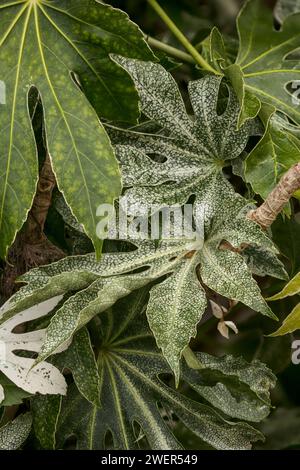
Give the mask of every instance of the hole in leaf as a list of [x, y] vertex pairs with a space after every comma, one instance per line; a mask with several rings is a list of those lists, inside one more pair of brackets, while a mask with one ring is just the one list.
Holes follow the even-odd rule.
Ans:
[[167, 159], [163, 154], [157, 153], [148, 153], [149, 158], [153, 161], [157, 163], [164, 163], [168, 160]]
[[218, 116], [221, 116], [226, 110], [228, 105], [229, 95], [229, 91], [228, 87], [225, 83], [221, 82], [221, 84], [219, 88], [218, 98], [217, 105], [217, 109], [216, 111]]

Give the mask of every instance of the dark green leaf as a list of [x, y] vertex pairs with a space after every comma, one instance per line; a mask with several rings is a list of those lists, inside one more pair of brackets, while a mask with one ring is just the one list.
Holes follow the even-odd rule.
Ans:
[[[219, 408], [222, 412], [238, 418], [256, 421], [262, 419], [269, 412], [269, 387], [274, 386], [274, 376], [260, 363], [249, 364], [232, 358], [216, 359], [204, 354], [198, 356], [205, 366], [204, 371], [195, 371], [182, 364], [182, 377], [188, 383], [204, 398], [208, 404], [202, 404], [191, 400], [165, 383], [160, 376], [168, 372], [168, 366], [156, 347], [144, 315], [146, 292], [140, 291], [129, 300], [121, 301], [112, 309], [101, 315], [101, 330], [102, 344], [98, 361], [101, 380], [101, 410], [97, 409], [83, 399], [73, 390], [63, 404], [58, 426], [57, 441], [60, 449], [69, 436], [76, 436], [78, 449], [101, 449], [105, 447], [105, 439], [108, 432], [112, 432], [114, 449], [138, 448], [138, 436], [134, 431], [134, 422], [139, 424], [152, 449], [177, 449], [181, 447], [174, 437], [167, 423], [161, 416], [162, 407], [179, 418], [184, 423], [197, 435], [214, 447], [221, 449], [244, 449], [250, 447], [250, 442], [261, 437], [252, 427], [245, 423], [226, 420], [213, 407]], [[215, 382], [208, 379], [215, 375]]]

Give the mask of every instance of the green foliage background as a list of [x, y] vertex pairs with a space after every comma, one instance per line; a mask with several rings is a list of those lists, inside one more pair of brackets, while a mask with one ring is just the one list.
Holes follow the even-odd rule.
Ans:
[[[24, 178], [22, 204], [16, 207], [12, 196], [9, 200], [11, 223], [0, 241], [3, 256], [24, 222], [34, 194], [38, 163], [34, 158], [36, 150], [41, 164], [47, 141], [44, 134], [51, 133], [50, 150], [58, 183], [45, 224], [45, 235], [69, 257], [49, 267], [39, 267], [20, 278], [25, 284], [14, 296], [2, 322], [42, 301], [61, 295], [65, 296], [50, 314], [33, 322], [33, 330], [47, 329], [45, 340], [37, 361], [46, 360], [65, 373], [68, 385], [67, 397], [31, 394], [19, 388], [1, 373], [0, 380], [6, 398], [1, 405], [0, 449], [108, 448], [267, 449], [300, 448], [300, 366], [291, 364], [292, 342], [300, 338], [298, 315], [286, 335], [270, 336], [278, 326], [269, 317], [278, 316], [280, 324], [291, 312], [299, 308], [299, 284], [290, 296], [280, 295], [268, 306], [262, 297], [269, 298], [285, 287], [287, 275], [292, 278], [300, 271], [300, 209], [298, 197], [293, 198], [266, 235], [249, 223], [236, 228], [237, 210], [245, 206], [245, 201], [262, 203], [287, 169], [300, 160], [299, 111], [294, 107], [288, 110], [289, 102], [282, 90], [287, 76], [273, 71], [283, 68], [291, 81], [300, 76], [299, 55], [295, 50], [300, 47], [299, 16], [288, 16], [300, 10], [296, 2], [279, 2], [275, 10], [276, 28], [286, 19], [284, 47], [272, 24], [272, 12], [275, 2], [251, 0], [248, 23], [254, 25], [250, 34], [240, 22], [244, 34], [236, 63], [239, 44], [236, 17], [245, 2], [236, 0], [225, 1], [162, 0], [160, 3], [193, 45], [211, 65], [231, 82], [234, 90], [220, 86], [220, 78], [209, 81], [210, 90], [205, 90], [207, 76], [200, 68], [154, 49], [155, 59], [138, 29], [119, 12], [109, 18], [109, 33], [95, 40], [88, 51], [84, 47], [78, 57], [69, 51], [69, 68], [78, 72], [84, 95], [76, 89], [76, 100], [72, 95], [72, 114], [85, 112], [91, 129], [87, 134], [79, 124], [70, 121], [65, 130], [60, 128], [55, 102], [44, 99], [46, 128], [41, 117], [36, 129], [43, 151], [36, 148], [32, 134], [25, 153], [31, 157], [32, 180]], [[94, 236], [95, 222], [90, 219], [89, 211], [107, 197], [112, 201], [120, 192], [119, 170], [107, 134], [111, 140], [132, 203], [145, 200], [172, 203], [173, 194], [157, 161], [147, 158], [153, 153], [164, 156], [168, 164], [165, 174], [174, 173], [179, 204], [191, 197], [213, 199], [230, 217], [230, 223], [216, 220], [216, 229], [208, 227], [206, 253], [197, 252], [187, 259], [183, 246], [118, 243], [105, 240], [100, 266], [94, 254], [93, 245], [99, 258], [102, 246]], [[106, 3], [125, 11], [144, 33], [181, 50], [181, 46], [145, 0], [113, 0]], [[238, 327], [240, 333], [227, 340], [217, 332], [218, 320], [207, 307], [207, 297], [230, 311], [230, 318]], [[102, 169], [95, 174], [91, 166], [81, 178], [88, 182], [86, 198], [78, 201], [73, 187], [84, 183], [77, 181], [76, 159], [83, 151]], [[218, 223], [235, 248], [246, 242], [259, 246], [261, 251], [249, 248], [242, 254], [217, 250], [225, 236]], [[206, 141], [210, 128], [200, 111], [195, 110], [197, 94], [211, 113], [216, 135]], [[213, 159], [193, 161], [193, 152], [202, 146], [208, 148], [212, 140], [219, 149]], [[73, 173], [65, 174], [64, 155], [68, 153], [68, 131], [79, 139], [71, 156]], [[83, 54], [88, 59], [101, 47], [103, 57], [88, 71], [82, 66]], [[173, 159], [167, 145], [175, 132], [172, 151], [189, 153], [188, 165], [183, 159]], [[234, 263], [239, 283], [224, 286], [226, 273]], [[51, 66], [62, 74], [54, 80], [64, 80], [65, 90], [74, 84], [55, 62]], [[54, 36], [48, 39], [58, 54], [67, 47]], [[32, 53], [29, 49], [24, 68], [32, 79]], [[278, 47], [270, 59], [264, 59], [267, 48], [278, 40]], [[26, 127], [31, 124], [22, 107], [15, 110]], [[247, 47], [250, 62], [257, 64], [247, 74], [244, 59]], [[205, 286], [200, 286], [195, 272], [200, 263]], [[72, 345], [65, 351], [57, 355], [57, 349], [73, 337]], [[285, 68], [284, 55], [294, 52], [292, 65]], [[178, 129], [163, 113], [168, 106], [172, 118], [179, 122]], [[17, 94], [19, 104], [27, 77], [25, 73]], [[64, 91], [58, 99], [67, 109], [69, 96]], [[0, 59], [10, 68], [7, 51], [0, 51]], [[156, 104], [165, 96], [175, 96], [160, 107]], [[204, 130], [197, 134], [188, 119], [192, 120]], [[95, 196], [100, 178], [108, 182]], [[221, 119], [230, 95], [230, 113]], [[225, 130], [228, 117], [232, 118], [229, 137]], [[112, 87], [113, 101], [102, 91]], [[270, 96], [261, 107], [265, 92], [272, 88]], [[43, 72], [38, 64], [34, 71], [39, 79]], [[44, 82], [41, 78], [41, 93], [48, 97]], [[263, 22], [264, 38], [255, 27]], [[137, 127], [138, 101], [142, 115]], [[209, 168], [209, 177], [202, 178], [203, 169]], [[190, 340], [190, 354], [182, 354]], [[197, 142], [186, 138], [186, 128]], [[122, 34], [130, 38], [131, 44], [123, 42]], [[173, 255], [181, 256], [179, 264], [174, 263]], [[279, 262], [270, 237], [278, 248]], [[147, 168], [147, 179], [138, 177]], [[243, 196], [233, 203], [235, 192]], [[260, 90], [250, 96], [251, 86]], [[194, 185], [188, 179], [192, 168]], [[251, 266], [254, 280], [245, 268]], [[266, 15], [256, 16], [262, 7]], [[7, 266], [3, 260], [1, 266], [4, 273]], [[210, 235], [217, 243], [209, 244]], [[259, 113], [260, 120], [250, 120]], [[252, 50], [247, 42], [252, 37]], [[178, 168], [182, 175], [176, 180]]]

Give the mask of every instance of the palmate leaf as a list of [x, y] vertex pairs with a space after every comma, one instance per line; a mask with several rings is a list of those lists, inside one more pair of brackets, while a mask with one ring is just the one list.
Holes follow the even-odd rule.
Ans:
[[[73, 293], [52, 318], [39, 359], [46, 358], [94, 316], [104, 311], [122, 297], [154, 280], [171, 275], [152, 289], [147, 314], [151, 329], [178, 381], [179, 375], [179, 362], [182, 352], [196, 333], [196, 327], [206, 307], [206, 296], [200, 281], [214, 291], [226, 297], [240, 301], [257, 311], [275, 318], [263, 299], [246, 263], [250, 257], [256, 272], [286, 278], [286, 274], [276, 255], [276, 251], [271, 241], [256, 224], [246, 218], [247, 202], [235, 192], [221, 172], [221, 162], [238, 156], [243, 150], [248, 138], [247, 128], [236, 131], [239, 107], [236, 99], [230, 91], [228, 107], [222, 115], [217, 114], [217, 100], [220, 83], [220, 78], [209, 77], [193, 83], [190, 87], [192, 100], [196, 113], [196, 118], [194, 122], [187, 114], [177, 87], [170, 75], [159, 65], [130, 60], [115, 58], [130, 71], [140, 94], [143, 112], [163, 127], [163, 132], [155, 136], [109, 128], [116, 145], [117, 154], [121, 162], [125, 186], [130, 187], [125, 194], [130, 210], [155, 203], [159, 206], [185, 203], [191, 195], [197, 196], [194, 206], [194, 219], [199, 221], [199, 238], [197, 242], [186, 239], [162, 240], [158, 245], [152, 240], [139, 241], [131, 240], [138, 249], [125, 253], [104, 254], [100, 263], [96, 262], [94, 255], [68, 258], [50, 266], [35, 269], [20, 279], [28, 284], [11, 299], [6, 318], [23, 309], [49, 298], [68, 293]], [[224, 239], [236, 249], [243, 245], [252, 245], [251, 257], [248, 249], [245, 255], [232, 251], [219, 249]], [[148, 158], [152, 153], [167, 159], [163, 164]], [[266, 268], [266, 258], [269, 262]]]
[[[222, 114], [218, 114], [218, 98], [222, 77], [208, 77], [189, 83], [189, 94], [195, 115], [194, 119], [188, 115], [177, 85], [172, 76], [157, 64], [122, 58], [114, 56], [114, 60], [125, 68], [132, 76], [140, 97], [142, 112], [163, 129], [156, 135], [143, 134], [136, 132], [127, 132], [108, 127], [109, 134], [116, 148], [117, 155], [121, 163], [124, 186], [133, 188], [126, 191], [127, 211], [135, 213], [137, 206], [149, 205], [184, 204], [192, 194], [196, 196], [196, 204], [201, 198], [197, 196], [215, 181], [216, 197], [223, 186], [227, 186], [225, 178], [221, 178], [223, 167], [242, 153], [248, 141], [251, 130], [249, 123], [236, 131], [239, 110], [239, 103], [231, 88], [228, 88], [229, 97], [226, 109]], [[164, 160], [162, 164], [157, 161], [157, 156]], [[213, 200], [208, 202], [214, 204]]]
[[[203, 283], [222, 295], [241, 301], [255, 310], [275, 318], [263, 299], [243, 257], [237, 253], [219, 249], [220, 242], [226, 238], [234, 247], [244, 243], [250, 243], [261, 246], [262, 253], [266, 253], [275, 265], [274, 272], [283, 278], [285, 273], [281, 264], [272, 250], [273, 245], [263, 232], [253, 223], [245, 219], [239, 219], [231, 206], [231, 212], [224, 212], [226, 220], [216, 218], [205, 241], [192, 251], [190, 241], [178, 240], [161, 241], [158, 246], [152, 241], [131, 241], [137, 245], [136, 250], [125, 253], [103, 254], [101, 262], [97, 263], [94, 254], [67, 258], [49, 266], [37, 268], [23, 276], [21, 280], [27, 282], [11, 299], [5, 318], [9, 318], [17, 312], [44, 299], [68, 293], [72, 294], [55, 313], [47, 329], [46, 338], [38, 360], [42, 360], [52, 354], [80, 328], [94, 316], [104, 311], [122, 297], [167, 274], [172, 274], [160, 284], [152, 288], [147, 312], [148, 320], [159, 345], [175, 374], [177, 381], [179, 377], [179, 360], [191, 337], [196, 334], [196, 325], [200, 320], [206, 305], [206, 296], [197, 277], [198, 270]], [[229, 200], [228, 194], [223, 194], [223, 198]], [[141, 273], [129, 274], [142, 269]], [[240, 206], [234, 208], [239, 212]], [[238, 223], [241, 231], [236, 229]], [[79, 291], [73, 295], [74, 290]]]
[[242, 360], [230, 357], [217, 359], [205, 354], [199, 354], [199, 358], [206, 367], [200, 371], [190, 370], [186, 364], [181, 364], [183, 380], [197, 392], [199, 398], [203, 397], [205, 404], [193, 401], [163, 382], [161, 375], [168, 372], [168, 366], [156, 347], [144, 315], [147, 293], [144, 289], [121, 301], [101, 315], [101, 344], [98, 361], [101, 380], [101, 390], [100, 399], [102, 407], [97, 409], [80, 397], [75, 390], [69, 390], [69, 395], [63, 403], [57, 426], [57, 447], [62, 448], [67, 438], [76, 435], [77, 449], [104, 449], [107, 434], [112, 434], [114, 449], [130, 449], [138, 447], [138, 425], [148, 441], [150, 448], [157, 449], [176, 449], [181, 448], [160, 412], [164, 409], [187, 425], [197, 435], [214, 447], [220, 449], [248, 449], [251, 443], [261, 437], [257, 431], [246, 423], [229, 421], [229, 418], [221, 417], [220, 411], [229, 417], [256, 422], [264, 418], [269, 413], [269, 389], [274, 386], [274, 376], [264, 365], [258, 362], [248, 364]]
[[[300, 33], [299, 28], [300, 14], [291, 15], [285, 19], [280, 31], [275, 30], [271, 13], [266, 7], [261, 0], [248, 0], [243, 7], [237, 19], [237, 26], [240, 42], [238, 55], [236, 61], [236, 74], [242, 73], [243, 85], [235, 88], [240, 98], [246, 93], [248, 98], [243, 104], [240, 123], [253, 116], [253, 106], [248, 105], [253, 99], [253, 95], [261, 101], [274, 106], [278, 110], [286, 114], [298, 124], [300, 123], [300, 117], [299, 104], [297, 98], [297, 92], [300, 76], [299, 62], [289, 58], [290, 54], [300, 47]], [[256, 115], [259, 111], [259, 107], [256, 102]], [[236, 80], [232, 80], [233, 86]]]
[[[119, 174], [112, 147], [96, 114], [111, 119], [136, 121], [138, 115], [137, 94], [127, 74], [109, 59], [109, 51], [146, 59], [153, 57], [136, 25], [130, 22], [126, 14], [93, 0], [55, 1], [14, 1], [2, 1], [0, 5], [0, 55], [1, 69], [0, 78], [5, 95], [0, 106], [1, 123], [0, 184], [0, 256], [5, 257], [8, 249], [25, 220], [34, 195], [38, 172], [35, 144], [28, 112], [28, 95], [31, 88], [36, 87], [40, 94], [44, 109], [47, 144], [58, 185], [75, 215], [94, 244], [97, 254], [101, 253], [101, 242], [96, 235], [96, 209], [100, 203], [110, 203], [120, 192]], [[80, 87], [85, 91], [90, 104]]]
[[[80, 257], [68, 258], [58, 263], [31, 272], [36, 281], [32, 285], [28, 277], [29, 284], [20, 290], [10, 302], [10, 312], [6, 313], [6, 318], [11, 316], [26, 305], [35, 304], [43, 298], [53, 297], [58, 290], [65, 293], [74, 291], [85, 284], [76, 283], [77, 278], [74, 267], [79, 268], [78, 277], [84, 280], [92, 276], [97, 279], [85, 288], [70, 297], [56, 313], [53, 317], [47, 330], [46, 339], [39, 358], [46, 357], [55, 352], [57, 348], [72, 336], [74, 332], [85, 324], [94, 316], [102, 312], [112, 305], [120, 298], [126, 296], [132, 291], [142, 287], [152, 281], [183, 266], [181, 257], [188, 253], [189, 249], [184, 242], [162, 242], [156, 250], [155, 243], [146, 241], [140, 244], [139, 249], [130, 253], [104, 254], [100, 263], [96, 262], [94, 254]], [[187, 311], [183, 321], [197, 323], [206, 305], [202, 305], [202, 310], [196, 311], [190, 320]], [[180, 342], [181, 346], [179, 352], [175, 346], [179, 339], [179, 338], [172, 338], [173, 349], [175, 348], [176, 355], [180, 355], [186, 344], [185, 336]], [[120, 275], [141, 268], [146, 269], [148, 265], [149, 269], [139, 274]], [[198, 281], [195, 295], [201, 295], [201, 287]], [[47, 276], [43, 277], [43, 269], [49, 270]], [[115, 277], [102, 277], [111, 275]], [[179, 362], [177, 357], [174, 362]], [[34, 286], [38, 284], [38, 289]]]

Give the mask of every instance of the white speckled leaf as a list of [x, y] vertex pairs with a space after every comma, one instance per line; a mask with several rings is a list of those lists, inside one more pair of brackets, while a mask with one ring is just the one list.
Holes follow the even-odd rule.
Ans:
[[[200, 271], [209, 287], [221, 294], [240, 301], [260, 312], [275, 318], [260, 294], [258, 287], [251, 275], [245, 261], [249, 261], [250, 266], [256, 273], [271, 274], [280, 278], [286, 278], [286, 273], [282, 264], [276, 257], [273, 244], [258, 227], [246, 219], [246, 201], [234, 191], [223, 175], [221, 170], [225, 160], [237, 158], [244, 149], [249, 136], [250, 124], [246, 124], [237, 132], [237, 126], [240, 109], [237, 100], [230, 89], [227, 107], [223, 114], [217, 113], [217, 102], [221, 79], [217, 77], [208, 77], [189, 84], [189, 92], [195, 116], [193, 120], [186, 114], [177, 85], [171, 76], [157, 64], [145, 64], [139, 61], [115, 57], [113, 58], [131, 74], [139, 93], [143, 113], [163, 128], [157, 135], [153, 135], [110, 128], [109, 132], [116, 146], [118, 158], [121, 162], [124, 184], [128, 189], [126, 195], [130, 210], [134, 213], [136, 208], [145, 204], [156, 204], [160, 206], [186, 202], [191, 195], [196, 195], [194, 214], [196, 219], [203, 214], [206, 241], [200, 253], [201, 266]], [[237, 248], [243, 245], [250, 245], [247, 255], [220, 251], [219, 247], [224, 239]], [[157, 320], [154, 333], [163, 329], [163, 323], [159, 325], [159, 316], [161, 312], [154, 313]], [[168, 296], [168, 288], [155, 287], [159, 293], [159, 297]], [[266, 266], [266, 259], [270, 261], [270, 266]], [[251, 247], [251, 260], [249, 253]]]
[[[189, 92], [195, 115], [192, 119], [187, 113], [177, 86], [171, 75], [161, 65], [113, 56], [115, 60], [127, 70], [132, 77], [139, 92], [143, 113], [163, 129], [156, 135], [120, 130], [110, 127], [109, 131], [116, 147], [121, 164], [129, 209], [145, 204], [172, 205], [176, 203], [185, 203], [191, 195], [195, 195], [194, 220], [202, 224], [204, 243], [197, 243], [193, 249], [189, 240], [163, 240], [156, 245], [154, 241], [132, 242], [138, 249], [128, 252], [104, 254], [100, 263], [91, 255], [67, 258], [52, 265], [36, 269], [20, 278], [27, 283], [11, 300], [11, 307], [6, 316], [53, 296], [72, 292], [72, 295], [52, 318], [39, 360], [46, 358], [94, 316], [131, 291], [165, 275], [172, 275], [153, 288], [148, 313], [149, 322], [159, 345], [163, 350], [178, 380], [178, 362], [182, 352], [195, 332], [195, 327], [205, 307], [204, 296], [198, 280], [189, 273], [190, 252], [195, 250], [193, 274], [200, 265], [201, 280], [213, 290], [226, 297], [240, 301], [255, 310], [276, 319], [264, 300], [247, 264], [248, 256], [219, 249], [224, 240], [236, 248], [246, 245], [252, 247], [250, 268], [254, 266], [256, 270], [266, 271], [265, 262], [260, 263], [262, 252], [274, 263], [271, 272], [282, 278], [285, 274], [282, 264], [275, 261], [276, 249], [271, 241], [258, 225], [246, 218], [249, 208], [246, 200], [237, 194], [221, 172], [224, 162], [238, 157], [244, 149], [249, 136], [250, 123], [237, 130], [239, 111], [238, 101], [230, 89], [227, 107], [223, 113], [217, 112], [217, 102], [221, 81], [219, 77], [208, 76], [189, 85]], [[189, 302], [190, 297], [196, 302], [191, 310]], [[170, 306], [159, 299], [170, 298]], [[183, 282], [182, 273], [186, 276]]]
[[152, 271], [161, 269], [163, 271], [165, 266], [175, 257], [186, 252], [186, 241], [179, 243], [175, 241], [168, 243], [161, 243], [159, 249], [155, 250], [155, 243], [152, 241], [145, 241], [141, 242], [133, 240], [132, 243], [138, 246], [138, 250], [124, 253], [103, 254], [100, 262], [97, 261], [94, 253], [86, 255], [68, 257], [50, 265], [40, 267], [33, 269], [19, 278], [19, 281], [27, 284], [12, 296], [7, 305], [6, 313], [0, 319], [0, 323], [6, 320], [16, 313], [21, 311], [47, 299], [70, 292], [85, 289], [101, 276], [104, 277], [127, 273], [142, 267], [150, 266], [149, 275], [152, 276]]
[[[96, 261], [94, 255], [88, 255], [69, 258], [49, 266], [38, 268], [24, 276], [29, 284], [21, 289], [11, 300], [8, 316], [25, 304], [34, 303], [36, 298], [40, 300], [59, 293], [77, 290], [79, 291], [70, 297], [54, 315], [47, 330], [46, 338], [39, 358], [39, 362], [52, 354], [81, 327], [97, 314], [102, 312], [117, 300], [151, 281], [159, 278], [166, 274], [175, 273], [158, 287], [154, 287], [152, 298], [156, 311], [149, 305], [149, 321], [158, 343], [162, 348], [178, 379], [178, 363], [181, 353], [195, 333], [195, 328], [205, 307], [205, 302], [199, 281], [186, 278], [181, 294], [177, 313], [173, 311], [174, 303], [167, 308], [163, 301], [159, 309], [159, 297], [177, 298], [178, 294], [177, 282], [181, 277], [181, 272], [188, 274], [191, 260], [185, 257], [191, 250], [191, 244], [183, 240], [160, 241], [157, 247], [152, 241], [134, 242], [139, 246], [136, 250], [126, 253], [104, 254], [100, 263]], [[251, 243], [261, 247], [267, 254], [275, 251], [271, 242], [256, 224], [246, 219], [241, 211], [245, 202], [242, 198], [234, 193], [228, 183], [223, 186], [224, 192], [220, 191], [214, 200], [210, 197], [221, 176], [217, 176], [200, 196], [207, 209], [207, 220], [205, 220], [206, 238], [203, 245], [198, 247], [197, 255], [193, 257], [194, 273], [199, 264], [202, 279], [211, 289], [229, 298], [235, 299], [264, 314], [274, 317], [260, 293], [258, 286], [252, 277], [245, 260], [240, 254], [220, 250], [219, 246], [224, 239], [236, 247], [244, 243]], [[195, 298], [195, 308], [191, 311], [188, 302], [183, 299]], [[140, 268], [146, 269], [137, 275], [129, 273]], [[216, 210], [222, 203], [223, 212]], [[189, 296], [183, 295], [186, 288]], [[172, 336], [173, 343], [167, 341]], [[89, 279], [95, 280], [88, 284]], [[178, 323], [179, 317], [183, 323]]]
[[7, 423], [4, 427], [0, 428], [0, 450], [17, 450], [26, 440], [30, 432], [32, 423], [32, 419], [30, 413], [26, 413], [17, 417], [14, 421]]
[[55, 436], [58, 417], [61, 407], [61, 397], [49, 395], [35, 395], [31, 400], [31, 410], [33, 421], [33, 427], [35, 435], [43, 448], [51, 450], [55, 449]]
[[[100, 263], [95, 260], [94, 255], [81, 256], [63, 260], [53, 265], [36, 269], [26, 275], [29, 285], [24, 287], [11, 299], [9, 316], [27, 301], [35, 302], [35, 295], [39, 297], [61, 292], [62, 284], [56, 282], [63, 277], [71, 282], [64, 291], [72, 291], [77, 280], [75, 275], [75, 282], [70, 266], [77, 266], [77, 276], [86, 279], [95, 275], [94, 282], [70, 297], [54, 315], [48, 328], [39, 361], [43, 360], [52, 354], [80, 328], [86, 324], [92, 317], [102, 312], [112, 305], [120, 298], [156, 279], [166, 274], [175, 273], [158, 287], [154, 287], [152, 298], [155, 302], [156, 313], [149, 305], [149, 320], [158, 343], [163, 349], [178, 379], [178, 362], [182, 351], [188, 344], [190, 339], [195, 333], [195, 328], [205, 307], [205, 301], [200, 284], [192, 275], [200, 263], [204, 282], [211, 288], [223, 295], [243, 302], [250, 307], [266, 315], [274, 316], [261, 296], [259, 289], [251, 274], [243, 257], [239, 254], [219, 250], [219, 246], [224, 238], [237, 247], [242, 243], [255, 243], [263, 246], [266, 251], [273, 247], [270, 241], [254, 223], [243, 218], [239, 219], [236, 209], [240, 210], [242, 199], [236, 196], [231, 202], [229, 196], [233, 194], [229, 192], [218, 196], [223, 200], [226, 195], [228, 209], [225, 213], [229, 218], [219, 215], [214, 218], [209, 218], [207, 224], [207, 238], [193, 258], [194, 267], [188, 276], [191, 259], [185, 257], [191, 250], [191, 244], [183, 240], [161, 241], [157, 248], [152, 241], [134, 242], [139, 246], [136, 250], [126, 253], [104, 254]], [[168, 308], [162, 302], [160, 310], [158, 299], [168, 296], [176, 299], [182, 271], [187, 275], [181, 291], [177, 312], [173, 311], [174, 304]], [[194, 308], [191, 312], [187, 299], [192, 296], [196, 302]], [[47, 287], [41, 288], [41, 282], [36, 290], [39, 272]], [[128, 274], [133, 271], [142, 268], [146, 269], [138, 274]], [[162, 327], [166, 329], [166, 323], [171, 330], [164, 330], [162, 337]], [[173, 336], [173, 344], [168, 344], [168, 339]], [[34, 286], [31, 295], [27, 296], [31, 286]], [[229, 277], [235, 280], [233, 284], [228, 282]], [[207, 212], [214, 211], [214, 205]], [[189, 296], [183, 293], [187, 289]], [[180, 317], [183, 323], [177, 323]], [[49, 275], [53, 274], [54, 282]], [[29, 282], [32, 275], [33, 283]]]
[[[116, 149], [117, 155], [121, 163], [124, 186], [130, 186], [126, 193], [130, 210], [131, 205], [133, 213], [136, 204], [166, 204], [183, 203], [193, 194], [197, 195], [200, 188], [205, 186], [210, 178], [217, 174], [221, 174], [225, 161], [237, 158], [244, 149], [248, 140], [250, 128], [248, 124], [236, 131], [239, 109], [239, 104], [231, 89], [228, 89], [229, 95], [227, 107], [221, 116], [217, 112], [218, 93], [223, 78], [211, 76], [189, 83], [189, 91], [191, 102], [195, 115], [193, 119], [187, 114], [177, 85], [171, 75], [161, 65], [113, 56], [114, 60], [123, 67], [131, 75], [139, 93], [143, 113], [162, 127], [162, 132], [156, 135], [143, 134], [136, 132], [123, 131], [107, 127]], [[152, 155], [164, 158], [162, 163], [151, 160]], [[221, 178], [220, 183], [225, 182], [225, 178]]]
[[[105, 310], [118, 299], [129, 294], [133, 290], [143, 286], [153, 280], [173, 270], [178, 262], [177, 257], [185, 254], [188, 250], [184, 241], [162, 242], [156, 250], [153, 241], [139, 242], [139, 248], [132, 252], [107, 254], [103, 255], [101, 262], [97, 262], [94, 254], [67, 258], [51, 265], [34, 269], [21, 278], [29, 284], [20, 289], [10, 300], [7, 305], [7, 310], [3, 316], [3, 321], [10, 318], [25, 307], [35, 305], [36, 301], [45, 300], [50, 296], [79, 290], [76, 294], [72, 295], [54, 315], [47, 330], [43, 347], [39, 358], [39, 362], [55, 352], [58, 348], [71, 338], [76, 331], [83, 326], [94, 316]], [[138, 275], [117, 276], [143, 267], [148, 269]]]
[[249, 246], [244, 249], [242, 254], [249, 268], [253, 274], [261, 277], [268, 276], [284, 280], [288, 280], [288, 276], [285, 270], [283, 265], [275, 254], [268, 250], [265, 250], [259, 246]]
[[183, 261], [181, 266], [163, 282], [153, 287], [150, 294], [150, 299], [147, 308], [147, 316], [150, 327], [154, 334], [157, 342], [175, 375], [176, 381], [178, 384], [180, 372], [179, 362], [183, 351], [189, 343], [191, 338], [196, 336], [197, 331], [196, 327], [204, 312], [207, 304], [205, 291], [202, 288], [196, 273], [196, 268], [200, 261], [197, 254], [191, 258]]
[[96, 315], [104, 311], [116, 302], [118, 299], [127, 295], [134, 290], [141, 287], [149, 282], [148, 278], [144, 278], [137, 276], [126, 276], [97, 280], [87, 288], [71, 296], [56, 313], [52, 318], [50, 324], [47, 329], [44, 343], [38, 358], [38, 362], [42, 361], [55, 352], [59, 346], [72, 337], [75, 332], [87, 323]]
[[[269, 390], [275, 387], [276, 382], [276, 378], [266, 365], [258, 361], [247, 363], [243, 358], [239, 357], [225, 356], [220, 358], [214, 357], [204, 353], [196, 353], [196, 356], [204, 367], [200, 373], [183, 365], [182, 370], [182, 378], [186, 381], [205, 399], [229, 416], [254, 422], [258, 422], [265, 418], [269, 413], [271, 404]], [[199, 374], [203, 377], [203, 384], [199, 379]], [[229, 379], [225, 382], [225, 377]], [[230, 386], [230, 380], [233, 380]], [[244, 388], [244, 392], [240, 391]]]
[[217, 250], [208, 243], [201, 253], [200, 275], [204, 283], [213, 290], [228, 298], [240, 301], [254, 310], [271, 317], [275, 319], [277, 318], [272, 312], [261, 295], [257, 283], [254, 281], [245, 261], [240, 254], [234, 253], [228, 250]]

